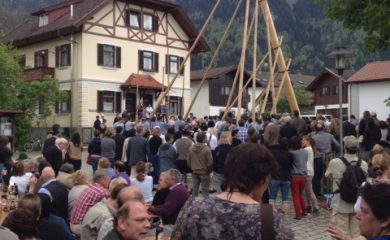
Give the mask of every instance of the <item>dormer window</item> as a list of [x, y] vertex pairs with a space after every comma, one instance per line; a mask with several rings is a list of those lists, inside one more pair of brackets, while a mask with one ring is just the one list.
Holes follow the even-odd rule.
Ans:
[[48, 24], [48, 14], [41, 14], [39, 17], [39, 27], [42, 27]]

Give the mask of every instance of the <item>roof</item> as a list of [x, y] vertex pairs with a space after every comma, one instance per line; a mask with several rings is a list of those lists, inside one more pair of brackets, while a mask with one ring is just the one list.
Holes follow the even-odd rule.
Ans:
[[[114, 0], [71, 0], [65, 2], [49, 6], [33, 13], [32, 12], [32, 17], [25, 22], [6, 34], [1, 41], [7, 43], [12, 42], [16, 47], [20, 47], [47, 40], [54, 38], [61, 37], [74, 33], [80, 32], [84, 23], [97, 12]], [[191, 45], [199, 33], [183, 10], [180, 5], [162, 0], [132, 0], [131, 4], [157, 9], [172, 14], [189, 38]], [[72, 3], [74, 7], [73, 18], [70, 17], [70, 7], [68, 10], [61, 12], [58, 17], [47, 25], [42, 27], [38, 27], [38, 17], [37, 15], [58, 9], [69, 7]], [[194, 49], [194, 53], [205, 52], [210, 50], [207, 44], [202, 37]], [[118, 0], [121, 1], [127, 2], [127, 0]]]
[[[235, 73], [238, 69], [238, 65], [230, 65], [232, 66], [227, 66], [214, 68], [210, 69], [206, 77], [206, 80], [210, 80], [217, 79], [222, 76], [233, 72]], [[191, 71], [191, 78], [190, 76], [191, 81], [195, 81], [202, 80], [202, 79], [206, 72], [206, 70], [203, 69], [199, 70]], [[251, 73], [247, 71], [245, 71], [245, 79], [249, 79], [251, 75]], [[263, 86], [263, 85], [258, 79], [256, 85], [259, 86]]]
[[[292, 85], [296, 87], [298, 86], [302, 86], [305, 88], [313, 82], [315, 78], [316, 77], [312, 75], [296, 74], [289, 73], [290, 79], [292, 83]], [[257, 74], [257, 78], [265, 85], [267, 85], [269, 77], [269, 72], [260, 72]], [[281, 78], [282, 74], [279, 74], [278, 79], [279, 80], [276, 79], [275, 83], [274, 82], [275, 87], [279, 87], [279, 86], [281, 82]], [[275, 79], [277, 75], [274, 75]]]
[[126, 89], [132, 87], [136, 87], [138, 86], [140, 88], [147, 89], [162, 90], [166, 88], [166, 86], [162, 84], [149, 75], [145, 75], [137, 74], [132, 73], [125, 82], [121, 86], [121, 88], [125, 90]]
[[[329, 76], [334, 77], [334, 75], [326, 69], [325, 69], [306, 87], [306, 90], [313, 90], [317, 87], [318, 83], [322, 81], [324, 78], [329, 77]], [[350, 70], [345, 70], [343, 73], [342, 77], [343, 79], [347, 79], [354, 74], [354, 71]], [[330, 70], [335, 73], [337, 72], [337, 70], [333, 69]]]
[[348, 78], [346, 82], [349, 83], [373, 82], [376, 81], [390, 80], [390, 60], [388, 61], [378, 61], [369, 63], [356, 72], [350, 77]]

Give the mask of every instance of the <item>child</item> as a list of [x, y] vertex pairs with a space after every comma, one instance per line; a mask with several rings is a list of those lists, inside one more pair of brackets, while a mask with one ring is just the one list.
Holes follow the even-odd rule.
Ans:
[[136, 164], [135, 169], [136, 167], [136, 174], [137, 174], [135, 178], [132, 177], [130, 180], [132, 185], [140, 189], [143, 194], [144, 198], [146, 204], [150, 204], [153, 200], [153, 193], [152, 195], [153, 187], [153, 179], [152, 177], [147, 175], [145, 162], [141, 161]]

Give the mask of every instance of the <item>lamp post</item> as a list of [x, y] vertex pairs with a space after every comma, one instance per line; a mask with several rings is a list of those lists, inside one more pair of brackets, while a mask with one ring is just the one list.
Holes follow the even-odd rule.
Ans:
[[347, 49], [343, 47], [338, 47], [327, 56], [330, 58], [335, 58], [335, 67], [337, 71], [339, 84], [338, 90], [339, 96], [339, 114], [340, 134], [339, 132], [340, 140], [339, 138], [340, 146], [340, 156], [343, 156], [343, 115], [342, 110], [343, 112], [342, 93], [342, 82], [343, 80], [341, 76], [342, 76], [345, 68], [345, 59], [353, 57], [354, 55], [352, 52]]

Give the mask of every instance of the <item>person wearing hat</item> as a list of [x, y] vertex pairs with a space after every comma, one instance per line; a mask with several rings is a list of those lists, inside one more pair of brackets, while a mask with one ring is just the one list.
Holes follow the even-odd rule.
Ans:
[[[347, 202], [340, 198], [340, 193], [336, 193], [335, 191], [338, 190], [343, 176], [343, 174], [346, 170], [346, 166], [340, 158], [335, 158], [330, 161], [327, 169], [325, 173], [325, 177], [332, 177], [332, 189], [335, 193], [332, 202], [332, 213], [330, 221], [330, 225], [334, 226], [340, 231], [347, 236], [352, 239], [359, 236], [358, 223], [355, 217], [354, 208], [354, 204]], [[352, 166], [358, 162], [359, 141], [357, 137], [353, 136], [347, 136], [343, 138], [344, 144], [344, 157]], [[365, 161], [361, 160], [360, 166], [366, 174], [368, 170], [368, 166]]]

